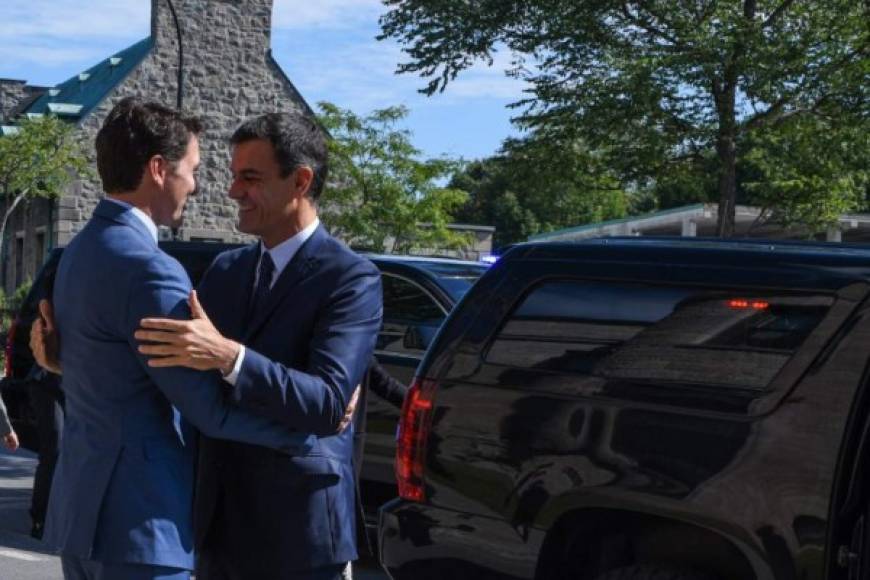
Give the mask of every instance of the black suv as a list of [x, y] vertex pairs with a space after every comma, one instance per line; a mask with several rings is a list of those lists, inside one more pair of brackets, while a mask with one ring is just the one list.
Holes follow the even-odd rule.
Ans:
[[[486, 269], [487, 265], [475, 262], [407, 256], [366, 255], [382, 272], [384, 299], [384, 324], [377, 341], [376, 356], [384, 369], [403, 384], [409, 384], [428, 344], [452, 307]], [[63, 249], [55, 249], [50, 254], [35, 280], [7, 336], [7, 360], [6, 377], [2, 384], [2, 393], [14, 426], [26, 448], [34, 449], [38, 447], [34, 416], [29, 403], [29, 390], [34, 380], [34, 362], [29, 346], [29, 329], [37, 313], [37, 302], [50, 294], [50, 287]], [[396, 449], [395, 439], [399, 410], [372, 393], [367, 400], [367, 437], [360, 484], [367, 523], [372, 527], [376, 522], [378, 506], [396, 496], [396, 484], [393, 465]], [[195, 285], [218, 253], [239, 246], [231, 244], [196, 242], [161, 242], [160, 247], [178, 260], [185, 268]]]
[[567, 244], [527, 244], [512, 249], [481, 279], [452, 312], [427, 353], [404, 403], [396, 465], [400, 496], [380, 509], [380, 560], [394, 579], [489, 578], [592, 580], [806, 580], [870, 578], [870, 398], [866, 374], [870, 348], [870, 248], [841, 245], [743, 241], [630, 238]]

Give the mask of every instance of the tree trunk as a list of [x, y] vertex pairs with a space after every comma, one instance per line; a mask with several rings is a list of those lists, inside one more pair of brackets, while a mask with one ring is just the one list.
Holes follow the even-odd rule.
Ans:
[[27, 192], [23, 192], [14, 197], [11, 203], [5, 212], [2, 221], [0, 224], [0, 255], [2, 255], [3, 246], [5, 242], [5, 233], [8, 222], [12, 214], [16, 208], [24, 198]]
[[[737, 123], [736, 116], [736, 98], [740, 67], [745, 56], [746, 46], [742, 40], [737, 40], [732, 53], [726, 61], [721, 82], [713, 80], [713, 92], [719, 120], [719, 128], [716, 147], [720, 163], [720, 172], [718, 188], [719, 198], [717, 233], [718, 237], [733, 237], [735, 228], [736, 200]], [[757, 9], [757, 0], [745, 0], [743, 6], [744, 25], [747, 31], [752, 29]]]
[[736, 202], [736, 137], [737, 133], [736, 118], [736, 95], [737, 75], [733, 65], [726, 68], [724, 83], [714, 82], [714, 93], [719, 121], [719, 126], [716, 144], [717, 155], [720, 162], [720, 172], [718, 188], [719, 198], [717, 229], [717, 237], [730, 237], [734, 235]]
[[734, 235], [736, 211], [736, 143], [733, 133], [726, 135], [720, 135], [717, 144], [717, 151], [720, 161], [721, 169], [718, 186], [719, 199], [717, 229], [717, 236], [726, 238]]

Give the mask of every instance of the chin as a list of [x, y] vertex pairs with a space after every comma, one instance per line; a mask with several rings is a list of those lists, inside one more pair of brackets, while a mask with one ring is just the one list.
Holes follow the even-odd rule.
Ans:
[[236, 226], [239, 232], [246, 234], [253, 235], [257, 235], [255, 229], [250, 226], [250, 224], [246, 224], [245, 222], [240, 220]]

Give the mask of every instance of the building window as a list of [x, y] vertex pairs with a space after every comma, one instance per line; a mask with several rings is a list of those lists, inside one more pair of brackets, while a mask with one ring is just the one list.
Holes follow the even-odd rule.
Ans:
[[46, 247], [46, 233], [45, 229], [41, 228], [36, 231], [35, 235], [34, 258], [34, 272], [38, 272], [41, 267], [45, 257]]
[[13, 277], [15, 288], [20, 287], [24, 280], [24, 232], [18, 232], [15, 237], [13, 261], [14, 265], [14, 275]]

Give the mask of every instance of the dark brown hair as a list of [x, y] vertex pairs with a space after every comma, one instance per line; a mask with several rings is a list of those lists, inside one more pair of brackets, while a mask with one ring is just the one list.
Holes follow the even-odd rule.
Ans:
[[230, 140], [233, 145], [257, 139], [267, 140], [272, 145], [275, 157], [279, 165], [281, 177], [286, 177], [298, 167], [307, 166], [311, 168], [314, 175], [308, 194], [311, 199], [318, 200], [328, 173], [328, 156], [326, 140], [323, 131], [313, 120], [301, 112], [294, 111], [285, 113], [269, 113], [247, 120], [235, 131]]
[[96, 137], [97, 168], [106, 193], [119, 193], [135, 190], [140, 184], [147, 163], [154, 155], [159, 155], [172, 162], [177, 162], [184, 156], [191, 138], [202, 131], [202, 123], [198, 118], [184, 116], [179, 112], [156, 103], [143, 101], [132, 96], [120, 101], [109, 113]]

